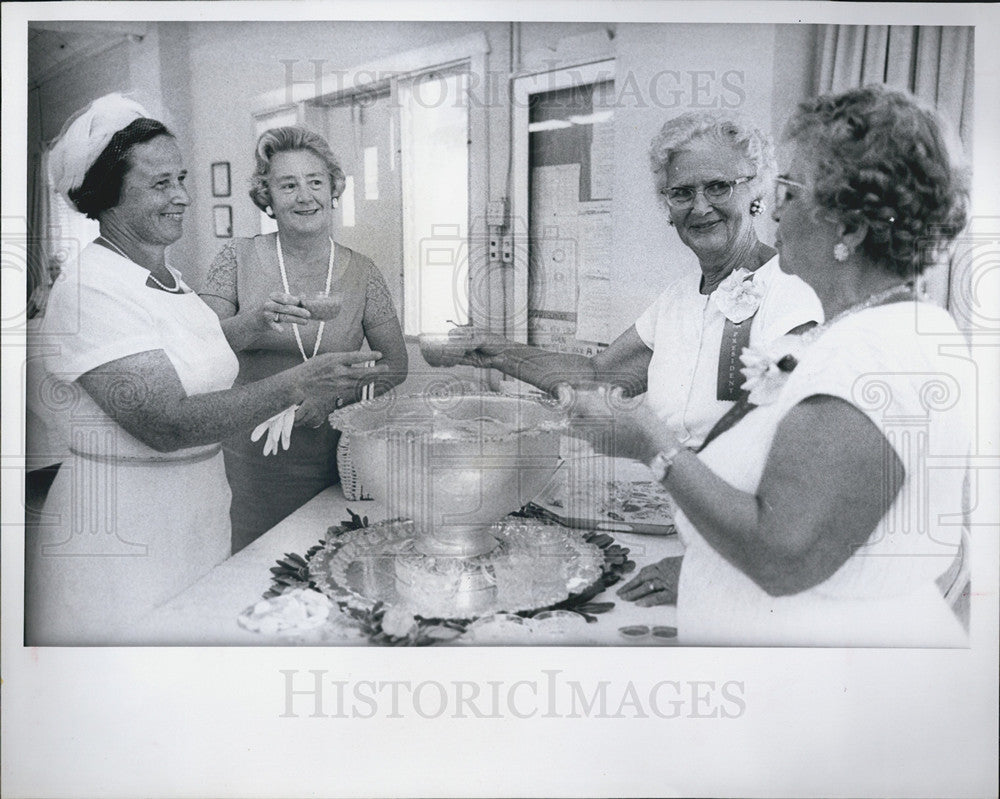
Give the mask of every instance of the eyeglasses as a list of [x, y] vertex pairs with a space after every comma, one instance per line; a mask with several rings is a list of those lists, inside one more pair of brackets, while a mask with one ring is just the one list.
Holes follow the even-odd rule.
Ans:
[[780, 175], [775, 178], [775, 196], [774, 209], [780, 209], [789, 198], [789, 188], [795, 188], [805, 190], [808, 188], [803, 184]]
[[702, 187], [688, 186], [680, 186], [663, 189], [661, 193], [670, 207], [676, 209], [687, 209], [693, 206], [698, 193], [702, 193], [708, 203], [715, 205], [723, 203], [730, 199], [733, 193], [735, 186], [753, 180], [757, 175], [741, 177], [731, 181], [716, 181], [706, 184]]

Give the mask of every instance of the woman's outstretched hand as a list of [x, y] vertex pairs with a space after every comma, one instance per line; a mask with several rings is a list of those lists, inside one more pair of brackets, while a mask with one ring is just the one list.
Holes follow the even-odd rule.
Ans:
[[467, 365], [490, 369], [493, 365], [493, 358], [502, 354], [511, 342], [503, 336], [469, 326], [457, 326], [442, 334], [425, 334], [420, 336], [420, 351], [426, 362], [432, 366], [447, 367], [458, 365]]
[[[311, 398], [316, 398], [320, 407], [330, 397], [340, 397], [345, 402], [352, 402], [360, 398], [363, 386], [374, 382], [382, 375], [388, 373], [388, 367], [377, 363], [382, 354], [375, 351], [369, 352], [355, 351], [351, 352], [323, 353], [294, 368], [297, 374], [297, 386], [304, 396], [301, 405]], [[364, 365], [367, 361], [377, 362], [370, 366]]]
[[615, 457], [628, 458], [648, 464], [658, 452], [673, 447], [678, 441], [669, 428], [649, 406], [645, 395], [627, 398], [621, 388], [602, 385], [594, 387], [574, 387], [564, 384], [557, 387], [556, 393], [561, 406], [569, 413], [573, 429], [582, 437], [591, 442], [597, 452]]
[[633, 601], [640, 606], [651, 606], [665, 604], [672, 605], [677, 603], [679, 576], [683, 557], [669, 557], [649, 565], [640, 570], [636, 576], [617, 591], [618, 596], [627, 601]]

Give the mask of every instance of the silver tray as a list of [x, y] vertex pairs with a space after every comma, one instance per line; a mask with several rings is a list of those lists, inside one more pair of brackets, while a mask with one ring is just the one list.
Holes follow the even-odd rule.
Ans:
[[493, 553], [471, 558], [420, 555], [414, 548], [415, 530], [413, 521], [391, 520], [344, 533], [328, 541], [310, 560], [310, 576], [320, 590], [332, 599], [368, 609], [380, 602], [391, 608], [401, 608], [422, 618], [467, 619], [502, 612], [515, 613], [549, 607], [592, 585], [602, 574], [603, 554], [599, 547], [584, 540], [582, 532], [532, 519], [505, 519], [490, 528], [499, 543]]

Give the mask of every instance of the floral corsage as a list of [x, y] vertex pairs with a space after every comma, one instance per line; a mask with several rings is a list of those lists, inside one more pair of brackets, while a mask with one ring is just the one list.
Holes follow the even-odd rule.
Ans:
[[791, 373], [797, 365], [805, 342], [801, 336], [788, 335], [777, 338], [764, 347], [747, 346], [740, 355], [744, 368], [740, 370], [746, 377], [742, 387], [749, 392], [748, 401], [756, 405], [766, 405], [774, 402]]
[[734, 271], [723, 280], [712, 294], [711, 299], [723, 314], [733, 323], [738, 324], [753, 316], [759, 307], [763, 296], [763, 290], [755, 284], [752, 279], [753, 273], [743, 267]]

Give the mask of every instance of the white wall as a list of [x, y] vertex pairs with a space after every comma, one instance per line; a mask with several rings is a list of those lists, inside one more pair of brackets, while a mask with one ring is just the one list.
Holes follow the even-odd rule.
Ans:
[[[312, 81], [318, 68], [312, 61], [321, 61], [320, 70], [346, 69], [397, 51], [407, 50], [462, 36], [483, 26], [466, 23], [303, 23], [187, 23], [191, 81], [191, 129], [194, 134], [187, 154], [191, 176], [193, 207], [182, 248], [188, 262], [184, 270], [196, 286], [213, 258], [226, 242], [213, 235], [211, 215], [212, 204], [232, 204], [235, 236], [253, 235], [259, 232], [258, 212], [247, 195], [248, 182], [253, 166], [254, 133], [251, 112], [256, 96], [286, 85], [290, 60], [293, 80]], [[227, 199], [212, 198], [209, 173], [211, 162], [226, 161], [231, 163], [232, 196]]]
[[[173, 24], [186, 27], [188, 75], [180, 74], [178, 61], [169, 82], [174, 86], [190, 82], [190, 129], [192, 133], [188, 154], [193, 204], [184, 239], [175, 246], [173, 258], [185, 261], [184, 272], [196, 286], [215, 253], [225, 244], [212, 231], [211, 206], [229, 202], [233, 208], [235, 236], [258, 233], [257, 211], [247, 196], [247, 182], [253, 167], [252, 147], [254, 142], [251, 108], [255, 97], [286, 85], [289, 73], [295, 82], [313, 81], [318, 67], [321, 71], [344, 70], [399, 52], [430, 46], [484, 31], [490, 44], [489, 69], [505, 76], [509, 73], [510, 24], [462, 22], [422, 23], [303, 22], [275, 23], [190, 22]], [[523, 49], [552, 46], [560, 37], [603, 27], [590, 24], [522, 26]], [[234, 195], [226, 200], [211, 197], [209, 177], [210, 163], [217, 161], [230, 161]], [[506, 145], [505, 109], [498, 109], [500, 118], [490, 129], [490, 152], [502, 152]], [[503, 187], [506, 158], [491, 158], [491, 181]]]
[[[772, 128], [772, 94], [776, 31], [774, 25], [631, 25], [619, 26], [615, 42], [618, 54], [616, 86], [627, 76], [635, 85], [634, 100], [624, 97], [625, 105], [615, 116], [615, 148], [621, 157], [616, 165], [615, 202], [613, 211], [615, 246], [619, 266], [613, 274], [616, 301], [612, 311], [619, 330], [624, 330], [670, 281], [684, 273], [698, 271], [697, 260], [667, 224], [667, 217], [657, 199], [647, 154], [650, 142], [664, 122], [677, 114], [696, 107], [723, 105], [737, 108], [766, 129]], [[769, 218], [758, 218], [759, 233], [766, 242], [774, 239]]]
[[[290, 61], [295, 81], [312, 81], [318, 65], [322, 71], [351, 68], [397, 52], [425, 47], [483, 31], [490, 45], [488, 69], [506, 79], [511, 70], [511, 39], [520, 42], [514, 65], [528, 69], [546, 54], [580, 64], [590, 49], [596, 57], [615, 56], [621, 105], [615, 117], [616, 152], [614, 219], [615, 275], [614, 329], [622, 331], [673, 277], [698, 266], [670, 228], [653, 190], [647, 157], [649, 141], [666, 119], [693, 106], [722, 103], [736, 106], [775, 132], [796, 102], [811, 93], [815, 55], [815, 26], [767, 25], [492, 23], [180, 22], [151, 24], [143, 40], [112, 50], [85, 70], [76, 70], [43, 88], [37, 99], [43, 132], [52, 136], [68, 112], [111, 89], [130, 90], [175, 129], [186, 153], [192, 202], [183, 239], [172, 248], [171, 259], [196, 287], [224, 241], [213, 236], [211, 208], [216, 203], [232, 204], [235, 236], [258, 232], [258, 216], [245, 191], [252, 164], [254, 98], [286, 84]], [[506, 193], [509, 112], [501, 95], [488, 109], [490, 197]], [[232, 197], [212, 198], [209, 171], [212, 161], [231, 162]], [[759, 222], [763, 240], [774, 238], [769, 215]]]

